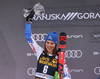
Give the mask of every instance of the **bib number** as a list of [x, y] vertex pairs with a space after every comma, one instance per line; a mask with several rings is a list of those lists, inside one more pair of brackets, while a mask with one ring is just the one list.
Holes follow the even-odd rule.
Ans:
[[46, 64], [43, 69], [43, 73], [45, 73], [46, 74], [48, 70], [48, 66]]

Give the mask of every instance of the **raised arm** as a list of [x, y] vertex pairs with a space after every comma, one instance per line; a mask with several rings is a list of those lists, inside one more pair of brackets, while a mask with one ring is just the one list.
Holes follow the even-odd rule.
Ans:
[[34, 15], [41, 16], [42, 16], [43, 13], [45, 13], [44, 7], [39, 3], [35, 4], [32, 8], [24, 9], [23, 10], [24, 14], [23, 14], [26, 19], [26, 24], [25, 33], [25, 37], [32, 49], [37, 55], [37, 61], [39, 57], [43, 51], [43, 48], [38, 45], [32, 37], [31, 34], [31, 25]]
[[[38, 9], [37, 7], [38, 7], [40, 4], [37, 4], [34, 6], [35, 8], [23, 9], [24, 12], [24, 16], [26, 19], [25, 37], [28, 42], [28, 43], [32, 49], [36, 53], [37, 56], [37, 61], [42, 52], [43, 52], [43, 48], [38, 45], [32, 37], [32, 36], [31, 36], [32, 34], [31, 34], [32, 32], [31, 32], [31, 25], [35, 13], [36, 14], [37, 13], [38, 15], [39, 11], [37, 10], [35, 11], [35, 9]], [[35, 11], [35, 12], [34, 11]], [[38, 12], [37, 12], [38, 11]], [[41, 12], [41, 11], [40, 11]]]
[[36, 54], [37, 55], [37, 59], [38, 59], [43, 50], [43, 48], [39, 46], [33, 38], [32, 39], [31, 32], [31, 23], [30, 22], [26, 22], [25, 35], [25, 37], [28, 42], [28, 43], [32, 49]]

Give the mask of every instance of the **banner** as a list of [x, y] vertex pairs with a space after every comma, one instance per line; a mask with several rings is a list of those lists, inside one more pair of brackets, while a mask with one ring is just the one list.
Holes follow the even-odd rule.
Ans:
[[100, 20], [99, 22], [100, 16], [100, 7], [82, 7], [76, 8], [78, 7], [74, 8], [60, 7], [51, 8], [53, 7], [49, 8], [46, 9], [46, 14], [45, 14], [42, 16], [34, 16], [33, 18], [35, 23], [33, 24], [36, 25], [37, 28], [39, 26], [40, 28], [42, 24], [42, 27], [46, 27], [48, 26], [52, 27], [57, 26], [55, 27], [59, 26], [57, 27], [61, 26], [63, 27], [64, 26], [68, 27], [71, 26], [80, 26], [80, 27], [85, 25], [86, 26], [94, 26], [92, 27], [99, 25], [100, 25]]

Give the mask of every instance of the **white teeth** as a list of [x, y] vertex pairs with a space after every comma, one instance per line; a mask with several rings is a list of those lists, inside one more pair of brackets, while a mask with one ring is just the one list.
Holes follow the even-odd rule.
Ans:
[[48, 50], [51, 50], [53, 48], [48, 47]]
[[47, 48], [50, 50], [52, 48]]

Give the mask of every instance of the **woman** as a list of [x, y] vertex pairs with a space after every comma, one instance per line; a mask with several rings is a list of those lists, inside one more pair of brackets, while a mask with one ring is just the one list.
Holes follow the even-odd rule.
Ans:
[[[37, 68], [36, 75], [35, 79], [53, 79], [54, 77], [55, 72], [58, 71], [58, 55], [57, 46], [58, 40], [58, 36], [57, 32], [53, 31], [53, 32], [48, 34], [45, 41], [45, 45], [44, 49], [38, 45], [35, 41], [31, 36], [31, 27], [32, 19], [35, 13], [32, 8], [29, 12], [29, 13], [26, 17], [26, 22], [25, 35], [26, 39], [34, 52], [36, 53], [37, 57]], [[70, 78], [71, 76], [69, 72], [68, 73], [68, 68], [66, 62], [64, 64], [64, 71], [63, 69], [64, 73], [64, 78], [62, 79], [72, 79]], [[58, 79], [60, 78], [56, 78], [54, 79]]]

